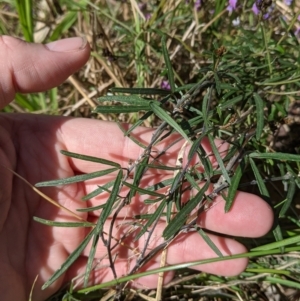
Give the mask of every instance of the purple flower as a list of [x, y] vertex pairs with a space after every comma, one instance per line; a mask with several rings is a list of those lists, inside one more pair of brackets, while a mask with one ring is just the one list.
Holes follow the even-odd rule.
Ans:
[[161, 88], [163, 89], [170, 90], [171, 88], [168, 80], [163, 80], [161, 84]]
[[201, 0], [196, 0], [194, 6], [195, 9], [198, 10], [200, 9], [201, 5], [202, 5]]
[[231, 12], [235, 10], [236, 10], [237, 4], [237, 0], [229, 0], [229, 2], [227, 8], [228, 11]]
[[284, 3], [288, 6], [290, 6], [291, 5], [293, 0], [284, 0]]
[[258, 15], [261, 11], [263, 14], [263, 19], [268, 19], [270, 15], [274, 8], [274, 6], [272, 2], [272, 0], [264, 1], [266, 0], [256, 0], [252, 7], [252, 10], [255, 15]]
[[261, 12], [260, 11], [257, 6], [256, 3], [257, 2], [255, 2], [252, 7], [252, 10], [255, 15], [257, 15]]

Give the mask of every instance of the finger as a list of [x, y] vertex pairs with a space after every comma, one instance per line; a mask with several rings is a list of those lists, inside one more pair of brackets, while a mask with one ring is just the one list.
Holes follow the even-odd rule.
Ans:
[[232, 206], [229, 212], [225, 214], [225, 202], [221, 196], [218, 196], [212, 205], [211, 209], [201, 214], [198, 220], [198, 224], [202, 227], [220, 233], [229, 234], [234, 236], [253, 237], [259, 237], [265, 235], [272, 228], [274, 216], [272, 208], [261, 198], [252, 194], [238, 191]]
[[0, 109], [7, 104], [13, 99], [16, 92], [20, 92], [24, 93], [44, 91], [60, 84], [70, 75], [76, 71], [85, 64], [89, 57], [90, 52], [90, 48], [85, 39], [79, 38], [73, 38], [56, 41], [45, 45], [29, 43], [23, 41], [9, 36], [0, 36], [0, 55], [2, 59], [0, 66], [0, 80], [1, 84], [0, 91]]

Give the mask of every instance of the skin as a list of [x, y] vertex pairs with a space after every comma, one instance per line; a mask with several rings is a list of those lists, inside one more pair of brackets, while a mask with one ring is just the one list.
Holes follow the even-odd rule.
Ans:
[[[33, 221], [33, 216], [58, 221], [77, 221], [74, 217], [48, 203], [23, 182], [3, 166], [10, 168], [32, 183], [65, 177], [105, 169], [104, 165], [69, 158], [58, 153], [61, 149], [104, 158], [119, 162], [123, 167], [127, 167], [129, 160], [137, 160], [142, 150], [130, 140], [125, 138], [116, 124], [97, 120], [59, 117], [28, 114], [2, 114], [0, 116], [0, 292], [1, 300], [27, 300], [35, 277], [39, 275], [34, 289], [33, 300], [44, 300], [59, 289], [67, 281], [84, 271], [89, 250], [89, 246], [71, 268], [50, 287], [42, 291], [41, 286], [66, 259], [71, 252], [75, 249], [88, 232], [89, 228], [62, 228], [45, 226]], [[29, 44], [9, 36], [0, 36], [0, 109], [12, 101], [16, 92], [26, 93], [44, 91], [60, 84], [69, 76], [85, 64], [89, 57], [90, 49], [87, 43], [82, 45], [76, 40], [67, 41], [68, 45], [73, 45], [75, 49], [62, 52], [59, 44], [47, 46], [38, 44]], [[224, 214], [224, 202], [219, 198], [214, 206], [199, 218], [199, 224], [209, 230], [234, 236], [257, 237], [264, 235], [270, 230], [273, 222], [272, 209], [259, 197], [239, 191], [230, 213]], [[43, 188], [42, 191], [60, 204], [75, 212], [79, 208], [89, 207], [107, 201], [107, 195], [95, 198], [87, 202], [81, 202], [81, 197], [95, 189], [99, 185], [111, 180], [114, 175], [110, 175], [101, 179], [55, 188]], [[176, 238], [169, 247], [167, 254], [167, 264], [174, 264], [216, 256], [197, 233], [189, 233]], [[134, 264], [136, 251], [143, 246], [143, 238], [138, 244], [133, 242], [134, 233], [126, 239], [127, 246], [119, 247], [115, 265], [118, 276], [124, 275]], [[247, 259], [240, 259], [194, 267], [196, 269], [220, 275], [236, 275], [243, 271], [247, 264]], [[130, 215], [146, 211], [143, 199], [137, 196], [121, 213], [113, 233], [116, 238], [129, 229]], [[96, 258], [104, 258], [101, 264], [102, 268], [94, 271], [89, 284], [96, 284], [113, 278], [110, 269], [106, 268], [108, 261], [104, 257], [106, 250], [100, 243], [96, 253]], [[232, 239], [209, 235], [224, 255], [235, 254], [247, 251], [244, 246]], [[182, 143], [177, 143], [161, 159], [164, 164], [174, 164]], [[136, 287], [155, 287], [158, 276], [154, 275], [139, 279], [131, 284]], [[141, 186], [168, 178], [168, 174], [149, 171]], [[139, 128], [134, 133], [135, 137], [147, 143], [151, 138], [153, 129]], [[153, 247], [162, 242], [160, 237], [166, 221], [160, 221], [149, 246]], [[159, 267], [160, 257], [158, 254], [144, 269]], [[95, 222], [98, 214], [77, 213], [84, 219]], [[176, 137], [172, 136], [167, 141], [156, 147], [161, 150]], [[165, 282], [171, 281], [173, 274], [170, 272], [165, 274]], [[209, 154], [210, 145], [204, 141], [203, 146]], [[226, 150], [227, 146], [217, 141], [221, 145], [219, 150]], [[193, 193], [183, 195], [185, 200]], [[105, 224], [104, 230], [108, 229], [109, 224]], [[57, 51], [49, 50], [54, 47]]]

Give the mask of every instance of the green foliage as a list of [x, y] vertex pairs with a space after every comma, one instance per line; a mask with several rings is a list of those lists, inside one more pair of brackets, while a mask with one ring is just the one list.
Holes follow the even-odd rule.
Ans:
[[[291, 104], [299, 102], [300, 63], [299, 38], [294, 33], [298, 15], [291, 12], [287, 16], [283, 15], [280, 6], [276, 6], [269, 19], [254, 15], [251, 11], [252, 0], [247, 2], [231, 13], [226, 10], [227, 1], [206, 1], [199, 10], [186, 1], [159, 1], [157, 5], [149, 1], [146, 12], [132, 5], [135, 1], [69, 1], [57, 1], [57, 7], [48, 8], [44, 16], [44, 24], [49, 27], [42, 43], [79, 34], [87, 36], [93, 49], [92, 57], [87, 69], [76, 74], [86, 92], [97, 90], [101, 95], [92, 113], [113, 120], [128, 121], [132, 124], [128, 130], [119, 125], [125, 136], [141, 147], [142, 153], [126, 171], [119, 164], [104, 159], [63, 151], [63, 155], [113, 167], [88, 174], [40, 183], [36, 186], [64, 185], [96, 178], [108, 174], [117, 174], [116, 178], [83, 197], [85, 201], [104, 193], [109, 194], [104, 204], [79, 210], [84, 212], [101, 210], [96, 226], [86, 223], [56, 223], [36, 218], [39, 222], [53, 226], [81, 227], [92, 227], [91, 231], [81, 244], [45, 284], [44, 288], [49, 286], [70, 267], [91, 240], [92, 246], [84, 280], [86, 286], [94, 263], [95, 250], [100, 243], [105, 245], [113, 275], [115, 271], [113, 258], [112, 229], [120, 211], [125, 208], [135, 197], [144, 197], [145, 212], [130, 217], [137, 230], [135, 240], [145, 237], [146, 242], [150, 242], [155, 228], [161, 220], [166, 220], [166, 227], [162, 234], [164, 242], [153, 250], [148, 250], [147, 245], [141, 250], [137, 263], [125, 277], [84, 289], [73, 295], [84, 300], [84, 294], [100, 288], [105, 288], [135, 279], [140, 276], [135, 273], [178, 235], [184, 235], [190, 231], [198, 232], [220, 258], [146, 272], [142, 275], [186, 267], [209, 262], [231, 259], [224, 257], [205, 233], [196, 223], [199, 215], [213, 206], [219, 194], [226, 200], [225, 212], [229, 211], [234, 202], [237, 190], [254, 191], [269, 201], [276, 211], [278, 222], [273, 232], [260, 241], [245, 241], [252, 251], [239, 256], [251, 258], [248, 270], [239, 277], [244, 281], [258, 273], [264, 280], [274, 283], [299, 288], [299, 269], [287, 280], [293, 268], [280, 270], [280, 259], [271, 264], [267, 259], [268, 255], [285, 253], [284, 262], [288, 266], [288, 251], [299, 252], [299, 226], [298, 217], [294, 210], [300, 186], [299, 176], [300, 146], [288, 146], [283, 151], [278, 144], [278, 133], [287, 125], [297, 125], [297, 120], [289, 120]], [[80, 116], [91, 111], [89, 107], [76, 105], [83, 92], [67, 84], [50, 92], [31, 95], [17, 95], [14, 104], [24, 111], [40, 111], [57, 114]], [[162, 153], [153, 152], [154, 146], [175, 133], [178, 144], [188, 143], [187, 162], [176, 165], [159, 164]], [[42, 10], [28, 1], [16, 1], [23, 37], [28, 41], [34, 41], [35, 18]], [[157, 128], [148, 146], [134, 136], [134, 130], [141, 125], [151, 125]], [[169, 172], [169, 179], [146, 185], [143, 180], [148, 170], [155, 168]], [[206, 276], [207, 283], [227, 281], [228, 285], [246, 299], [244, 290], [232, 280], [219, 277]], [[216, 137], [231, 145], [227, 154], [219, 153], [220, 145], [214, 142]], [[103, 226], [110, 214], [114, 214], [109, 233], [104, 233]], [[211, 153], [206, 153], [201, 143], [208, 140], [211, 146]], [[194, 193], [185, 203], [181, 196], [190, 189]], [[2, 23], [0, 29], [2, 33], [9, 33], [9, 29]], [[240, 25], [236, 26], [231, 22], [240, 17]], [[118, 195], [122, 188], [126, 188], [127, 195]], [[206, 196], [206, 189], [210, 184], [213, 190]], [[15, 107], [10, 105], [5, 111], [13, 111]], [[274, 198], [275, 186], [279, 188]], [[125, 241], [126, 234], [118, 242]], [[213, 155], [216, 163], [210, 162]], [[156, 210], [150, 211], [154, 203]], [[265, 272], [272, 276], [262, 276]]]

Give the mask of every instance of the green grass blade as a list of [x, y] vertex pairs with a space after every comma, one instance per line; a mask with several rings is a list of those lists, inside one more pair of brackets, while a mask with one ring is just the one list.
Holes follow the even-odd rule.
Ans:
[[19, 18], [19, 20], [21, 24], [22, 31], [26, 41], [30, 42], [34, 42], [33, 29], [33, 19], [32, 10], [33, 12], [32, 5], [32, 0], [16, 0], [15, 3], [18, 12]]
[[288, 246], [293, 244], [297, 244], [300, 243], [300, 235], [296, 235], [298, 236], [295, 236], [288, 238], [275, 242], [261, 246], [251, 249], [251, 251], [264, 251], [276, 249]]
[[63, 19], [56, 27], [53, 31], [50, 37], [50, 41], [55, 41], [59, 39], [63, 34], [65, 32], [74, 25], [74, 24], [77, 20], [78, 16], [78, 12], [76, 11], [71, 11], [66, 14], [65, 15]]
[[171, 116], [169, 116], [167, 112], [158, 105], [156, 103], [152, 102], [150, 105], [151, 109], [154, 113], [156, 115], [162, 120], [165, 121], [173, 128], [183, 137], [188, 141], [190, 141], [190, 140], [182, 128], [177, 124], [175, 120], [173, 120]]
[[296, 191], [296, 184], [294, 179], [292, 177], [289, 182], [289, 184], [287, 192], [287, 196], [285, 202], [280, 211], [279, 216], [280, 217], [286, 216], [285, 215], [290, 208]]
[[72, 152], [71, 152], [64, 150], [59, 151], [64, 155], [66, 155], [66, 156], [78, 159], [92, 162], [99, 163], [116, 167], [117, 168], [121, 168], [120, 164], [116, 163], [112, 161], [96, 157], [90, 156], [85, 155]]
[[295, 289], [300, 290], [300, 283], [296, 281], [289, 280], [280, 278], [279, 277], [275, 277], [267, 276], [265, 280], [265, 281], [269, 281], [273, 284], [275, 285], [281, 284], [279, 285], [289, 287], [293, 288], [297, 288]]
[[170, 59], [167, 48], [166, 41], [166, 37], [164, 34], [161, 40], [162, 46], [162, 50], [164, 58], [165, 63], [167, 68], [167, 73], [170, 86], [172, 94], [173, 92], [174, 94], [175, 88], [174, 77], [172, 65]]
[[81, 182], [84, 181], [95, 178], [103, 176], [116, 171], [119, 169], [117, 168], [113, 168], [105, 170], [94, 172], [87, 174], [80, 175], [66, 178], [48, 181], [40, 182], [34, 185], [37, 187], [45, 187], [54, 186], [63, 185]]
[[259, 94], [255, 93], [253, 95], [256, 107], [256, 115], [257, 119], [256, 130], [256, 139], [259, 140], [263, 131], [264, 127], [264, 102], [260, 96]]

